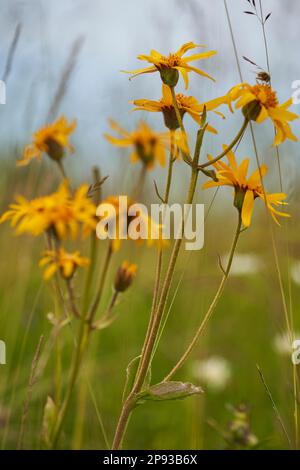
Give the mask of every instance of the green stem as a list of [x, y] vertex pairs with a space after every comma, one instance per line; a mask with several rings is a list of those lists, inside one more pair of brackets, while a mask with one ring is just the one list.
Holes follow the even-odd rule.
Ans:
[[[123, 439], [132, 410], [135, 405], [136, 396], [142, 388], [149, 366], [151, 359], [153, 350], [168, 296], [176, 264], [182, 241], [182, 238], [177, 238], [175, 242], [167, 270], [157, 308], [154, 310], [154, 314], [152, 320], [152, 325], [147, 343], [145, 347], [142, 351], [140, 362], [134, 385], [125, 402], [118, 422], [112, 448], [115, 450], [121, 447]], [[195, 192], [198, 175], [198, 171], [197, 167], [199, 159], [201, 146], [206, 127], [198, 131], [197, 139], [191, 172], [188, 194], [186, 204], [192, 204]]]
[[239, 237], [241, 232], [242, 222], [240, 214], [239, 215], [238, 222], [230, 253], [228, 263], [220, 284], [218, 289], [213, 300], [208, 309], [202, 321], [191, 342], [184, 353], [168, 375], [162, 381], [167, 381], [171, 379], [174, 374], [182, 367], [193, 350], [199, 338], [203, 332], [213, 313], [220, 299], [224, 289], [226, 282], [228, 278], [232, 263], [235, 251]]
[[[156, 307], [157, 309], [157, 304], [159, 293], [162, 263], [163, 254], [161, 245], [160, 247], [159, 245], [158, 252], [157, 266], [156, 270], [154, 288], [150, 317], [144, 342], [142, 349], [142, 356], [149, 341], [149, 336], [152, 328], [154, 317]], [[169, 200], [169, 197], [172, 180], [174, 159], [174, 138], [173, 133], [174, 132], [170, 131], [170, 151], [168, 169], [165, 191], [164, 196], [164, 203], [167, 204]], [[141, 364], [141, 362], [137, 372], [138, 374]]]
[[199, 170], [203, 169], [215, 163], [224, 157], [239, 141], [242, 137], [249, 122], [250, 121], [246, 118], [245, 118], [242, 126], [238, 133], [231, 143], [227, 147], [223, 152], [213, 159], [206, 162], [198, 166]]
[[67, 175], [62, 161], [60, 160], [58, 160], [57, 163], [61, 174], [63, 179], [67, 179]]
[[76, 381], [79, 373], [82, 360], [88, 342], [89, 336], [92, 330], [90, 326], [93, 320], [102, 295], [105, 282], [110, 261], [112, 253], [111, 245], [109, 245], [102, 270], [98, 291], [96, 297], [89, 313], [83, 312], [80, 323], [76, 345], [71, 368], [71, 373], [65, 397], [62, 405], [59, 411], [52, 435], [52, 448], [56, 448], [58, 443], [63, 424], [69, 407]]
[[185, 134], [186, 134], [185, 128], [183, 122], [180, 112], [176, 96], [175, 88], [174, 87], [170, 87], [172, 96], [174, 110], [175, 110], [176, 117], [180, 127], [181, 131]]
[[87, 316], [87, 320], [91, 325], [97, 312], [97, 309], [99, 305], [102, 295], [108, 270], [112, 255], [113, 252], [111, 243], [109, 243], [103, 266], [98, 289], [96, 296], [93, 303]]
[[183, 122], [182, 116], [181, 116], [176, 96], [175, 88], [174, 87], [170, 87], [172, 96], [173, 105], [178, 123], [179, 123], [180, 128], [185, 137], [185, 143], [187, 147], [188, 153], [189, 154], [186, 154], [182, 152], [182, 156], [185, 161], [189, 164], [192, 164], [193, 161], [190, 155], [187, 136]]

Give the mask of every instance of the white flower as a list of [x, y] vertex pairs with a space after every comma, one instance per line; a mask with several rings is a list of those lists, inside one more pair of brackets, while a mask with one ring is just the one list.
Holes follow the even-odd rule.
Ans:
[[275, 350], [278, 354], [285, 355], [287, 356], [292, 354], [293, 350], [292, 343], [293, 345], [294, 340], [299, 339], [300, 339], [300, 335], [298, 332], [292, 333], [292, 338], [290, 335], [287, 330], [284, 332], [280, 333], [275, 336], [273, 341], [273, 345]]
[[192, 367], [192, 371], [194, 376], [199, 380], [207, 385], [208, 387], [217, 391], [224, 389], [230, 380], [232, 375], [231, 365], [230, 365], [229, 361], [222, 357], [216, 356], [212, 356], [202, 360], [195, 361]]
[[298, 260], [296, 263], [295, 261], [291, 267], [291, 277], [294, 282], [295, 283], [300, 285], [300, 263]]
[[[234, 276], [242, 276], [255, 274], [262, 270], [263, 264], [262, 260], [259, 256], [252, 253], [236, 253], [233, 259], [233, 262], [231, 268], [230, 274]], [[225, 258], [227, 264], [228, 258], [228, 254]]]

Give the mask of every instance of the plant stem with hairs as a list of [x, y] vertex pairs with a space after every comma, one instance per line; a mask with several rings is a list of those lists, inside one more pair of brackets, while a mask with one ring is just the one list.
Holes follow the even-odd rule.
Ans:
[[212, 316], [224, 290], [230, 271], [234, 255], [238, 241], [241, 231], [242, 222], [240, 212], [239, 214], [237, 226], [232, 245], [226, 269], [224, 270], [224, 274], [218, 289], [213, 300], [208, 309], [205, 315], [192, 340], [187, 348], [185, 352], [171, 371], [162, 381], [167, 381], [171, 379], [176, 372], [182, 367], [190, 355], [197, 343], [207, 324]]
[[[182, 238], [176, 239], [170, 259], [160, 295], [157, 307], [153, 309], [150, 319], [151, 325], [147, 343], [143, 347], [139, 366], [133, 387], [124, 403], [118, 423], [112, 448], [115, 450], [121, 447], [123, 438], [133, 409], [136, 403], [136, 396], [141, 390], [150, 365], [153, 350], [157, 336], [170, 289], [173, 276], [176, 264], [182, 241]], [[199, 170], [197, 169], [204, 134], [206, 129], [206, 125], [198, 131], [193, 161], [187, 198], [186, 203], [190, 204], [193, 202]], [[184, 228], [184, 223], [182, 229]]]
[[242, 126], [236, 136], [223, 152], [222, 152], [217, 156], [211, 160], [208, 161], [198, 166], [199, 170], [204, 169], [209, 166], [218, 161], [228, 154], [228, 153], [240, 140], [242, 138], [245, 131], [248, 125], [249, 121], [247, 118], [245, 118]]
[[[145, 350], [147, 346], [149, 340], [149, 336], [152, 328], [154, 315], [158, 300], [161, 275], [162, 261], [163, 255], [162, 248], [163, 247], [159, 246], [158, 251], [157, 265], [155, 277], [154, 288], [151, 310], [150, 314], [150, 318], [142, 350], [142, 355]], [[165, 191], [163, 200], [166, 205], [168, 203], [172, 179], [173, 172], [174, 156], [174, 138], [173, 133], [174, 132], [170, 131], [170, 151], [167, 177]], [[141, 361], [137, 372], [138, 373], [141, 365]]]
[[93, 303], [89, 311], [83, 313], [81, 316], [78, 334], [71, 368], [70, 379], [67, 388], [64, 400], [58, 414], [57, 418], [51, 438], [52, 445], [53, 449], [57, 447], [58, 442], [62, 428], [70, 403], [72, 397], [75, 384], [80, 370], [81, 362], [88, 344], [89, 337], [92, 330], [91, 325], [95, 315], [102, 296], [108, 270], [111, 258], [112, 252], [111, 244], [109, 244], [101, 274], [97, 293]]

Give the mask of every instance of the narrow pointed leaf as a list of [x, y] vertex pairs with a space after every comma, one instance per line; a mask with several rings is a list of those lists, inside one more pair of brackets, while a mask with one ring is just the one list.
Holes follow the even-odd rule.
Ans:
[[143, 392], [139, 394], [137, 404], [140, 404], [146, 401], [161, 401], [182, 399], [193, 395], [203, 393], [203, 391], [201, 387], [196, 386], [191, 383], [187, 383], [176, 381], [171, 381], [167, 382], [162, 382], [152, 386]]

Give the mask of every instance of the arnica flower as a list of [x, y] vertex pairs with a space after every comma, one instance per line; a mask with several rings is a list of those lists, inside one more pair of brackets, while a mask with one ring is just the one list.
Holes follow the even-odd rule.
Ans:
[[76, 271], [77, 267], [84, 267], [88, 265], [90, 261], [87, 257], [81, 257], [79, 251], [71, 253], [66, 252], [62, 247], [57, 251], [49, 250], [45, 252], [43, 257], [40, 261], [39, 265], [42, 267], [48, 265], [44, 272], [43, 276], [45, 280], [49, 279], [59, 270], [62, 276], [66, 279], [71, 279]]
[[[264, 193], [260, 175], [264, 176], [267, 171], [267, 166], [263, 165], [258, 169], [248, 178], [247, 175], [249, 163], [249, 159], [244, 159], [238, 166], [234, 153], [231, 151], [227, 153], [228, 165], [221, 161], [219, 161], [213, 164], [217, 171], [216, 177], [218, 181], [209, 181], [203, 184], [203, 189], [219, 186], [230, 186], [234, 188], [235, 192], [235, 197], [234, 204], [241, 214], [243, 224], [246, 228], [250, 225], [254, 204], [254, 200], [258, 197], [264, 201], [273, 219], [278, 223], [277, 216], [288, 217], [291, 215], [279, 211], [274, 207], [287, 204], [283, 202], [287, 195], [283, 193], [276, 193], [270, 194]], [[227, 147], [224, 144], [224, 151]]]
[[292, 98], [280, 105], [276, 93], [269, 84], [257, 84], [253, 86], [246, 83], [241, 83], [230, 90], [227, 98], [229, 102], [238, 100], [235, 105], [236, 109], [241, 108], [245, 117], [258, 123], [263, 123], [267, 118], [271, 119], [275, 127], [276, 133], [274, 141], [274, 145], [276, 146], [282, 143], [287, 139], [294, 141], [298, 141], [296, 137], [292, 132], [289, 122], [298, 118], [298, 115], [287, 110], [292, 104]]
[[25, 147], [23, 154], [23, 158], [17, 161], [17, 166], [25, 166], [34, 158], [41, 159], [43, 153], [45, 153], [52, 159], [59, 162], [65, 154], [65, 150], [74, 151], [73, 147], [70, 145], [69, 140], [70, 135], [76, 127], [76, 121], [68, 122], [66, 118], [63, 116], [51, 124], [47, 125], [36, 132], [33, 137], [33, 142], [29, 145]]
[[[174, 131], [180, 127], [173, 104], [172, 94], [169, 86], [162, 84], [162, 97], [159, 101], [144, 99], [138, 99], [131, 102], [137, 107], [133, 110], [143, 110], [151, 112], [160, 112], [163, 114], [165, 126]], [[175, 96], [176, 98], [181, 117], [182, 119], [187, 112], [198, 124], [200, 124], [205, 104], [201, 104], [192, 96], [186, 96], [180, 93]], [[208, 125], [207, 130], [216, 134], [218, 132], [212, 127]]]
[[165, 166], [166, 154], [166, 148], [168, 145], [168, 133], [158, 133], [151, 129], [143, 120], [134, 131], [128, 132], [121, 127], [114, 121], [110, 119], [110, 125], [113, 130], [120, 134], [121, 137], [116, 137], [106, 134], [105, 135], [106, 139], [113, 145], [121, 147], [132, 147], [131, 160], [133, 162], [141, 161], [147, 169], [152, 169], [158, 162], [161, 166]]
[[[118, 251], [120, 248], [122, 239], [131, 239], [139, 245], [145, 240], [140, 237], [132, 238], [130, 235], [130, 224], [133, 222], [139, 225], [142, 224], [147, 228], [147, 245], [150, 246], [156, 243], [162, 246], [167, 244], [166, 240], [162, 240], [162, 226], [155, 221], [147, 214], [138, 210], [135, 216], [129, 214], [129, 208], [134, 205], [134, 201], [126, 196], [120, 196], [112, 195], [103, 200], [97, 209], [97, 214], [103, 223], [97, 225], [97, 234], [98, 238], [103, 239], [110, 238], [111, 245], [113, 251]], [[127, 201], [127, 204], [120, 204], [120, 197], [125, 197]], [[109, 231], [108, 224], [113, 230], [113, 238]]]
[[124, 261], [117, 271], [116, 276], [114, 282], [114, 289], [118, 292], [123, 292], [128, 289], [131, 285], [133, 281], [136, 274], [137, 269], [137, 265], [135, 264], [131, 264], [127, 261]]
[[87, 196], [88, 189], [88, 185], [83, 185], [78, 188], [72, 196], [68, 183], [66, 181], [60, 185], [57, 191], [49, 195], [40, 197], [32, 200], [28, 200], [22, 196], [17, 196], [15, 203], [11, 204], [9, 210], [1, 216], [0, 223], [11, 219], [11, 226], [16, 228], [16, 234], [30, 233], [35, 236], [47, 231], [59, 238], [63, 239], [69, 236], [74, 239], [77, 236], [80, 228], [83, 237], [88, 235], [96, 228], [96, 207]]
[[194, 72], [209, 79], [214, 80], [211, 76], [198, 68], [191, 66], [189, 63], [193, 61], [205, 59], [210, 57], [216, 54], [216, 51], [210, 51], [194, 54], [186, 57], [182, 57], [190, 50], [199, 47], [204, 47], [190, 42], [189, 42], [182, 45], [176, 53], [170, 53], [167, 57], [154, 50], [151, 50], [150, 55], [139, 55], [137, 58], [152, 64], [151, 66], [133, 71], [124, 71], [125, 73], [129, 73], [135, 76], [147, 73], [159, 72], [163, 83], [171, 87], [175, 87], [178, 81], [180, 72], [184, 81], [186, 90], [188, 87], [188, 72]]

